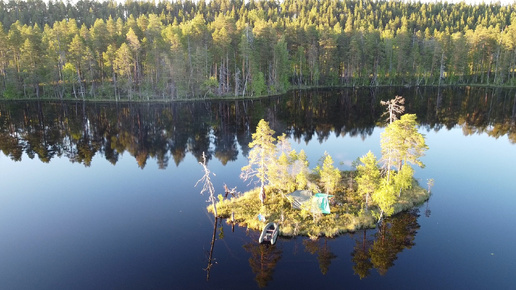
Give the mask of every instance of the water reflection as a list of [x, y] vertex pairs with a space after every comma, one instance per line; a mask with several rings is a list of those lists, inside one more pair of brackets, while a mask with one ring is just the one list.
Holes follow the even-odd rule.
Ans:
[[258, 239], [254, 239], [254, 241], [246, 244], [243, 246], [246, 251], [250, 253], [249, 264], [252, 270], [255, 275], [255, 280], [260, 288], [263, 288], [267, 286], [268, 282], [272, 280], [275, 267], [281, 258], [282, 251], [277, 245], [263, 244], [257, 243]]
[[324, 238], [315, 240], [307, 239], [302, 242], [305, 247], [305, 251], [306, 251], [313, 255], [316, 255], [319, 263], [319, 267], [322, 274], [326, 275], [329, 269], [329, 267], [333, 259], [338, 257], [331, 250], [327, 242], [328, 240], [327, 238]]
[[370, 270], [374, 267], [370, 259], [369, 249], [371, 248], [372, 240], [367, 239], [367, 231], [363, 230], [361, 239], [357, 239], [352, 254], [352, 260], [354, 264], [353, 267], [354, 273], [362, 279], [370, 275]]
[[321, 143], [331, 135], [367, 138], [377, 126], [382, 126], [380, 100], [391, 99], [395, 94], [406, 97], [406, 113], [416, 113], [421, 124], [429, 130], [437, 130], [461, 126], [465, 135], [484, 133], [495, 138], [507, 135], [511, 143], [516, 143], [516, 99], [512, 90], [465, 87], [460, 89], [455, 88], [435, 89], [428, 88], [352, 89], [313, 91], [292, 91], [288, 95], [255, 100], [217, 101], [159, 104], [130, 104], [35, 102], [0, 102], [0, 150], [13, 160], [20, 161], [24, 153], [30, 158], [38, 157], [42, 162], [50, 162], [52, 158], [65, 156], [68, 160], [89, 166], [97, 153], [115, 165], [121, 154], [127, 153], [134, 157], [139, 167], [144, 168], [150, 158], [155, 160], [160, 168], [167, 168], [171, 159], [177, 167], [189, 152], [199, 160], [205, 151], [209, 160], [214, 157], [224, 164], [236, 160], [240, 151], [246, 157], [252, 132], [260, 119], [266, 118], [277, 134], [285, 133], [294, 140], [308, 142], [315, 139]]
[[403, 212], [393, 217], [386, 219], [381, 225], [378, 230], [371, 239], [367, 236], [366, 231], [357, 239], [352, 254], [353, 267], [354, 273], [362, 279], [370, 275], [371, 269], [376, 269], [380, 275], [385, 275], [389, 269], [393, 266], [398, 254], [404, 250], [412, 248], [415, 244], [415, 237], [420, 227], [417, 220], [420, 215], [417, 208], [407, 212]]
[[[352, 249], [347, 249], [350, 253], [353, 273], [362, 279], [367, 279], [371, 274], [372, 270], [376, 270], [382, 276], [386, 274], [390, 268], [394, 266], [398, 256], [403, 250], [410, 249], [415, 245], [416, 234], [420, 228], [418, 221], [420, 216], [419, 209], [414, 209], [388, 218], [375, 230], [363, 230], [353, 234], [355, 243]], [[282, 243], [289, 243], [288, 239], [274, 245], [258, 243], [258, 236], [251, 234], [248, 242], [243, 245], [244, 250], [250, 254], [248, 261], [250, 268], [254, 275], [258, 287], [265, 288], [274, 278], [274, 271], [280, 262], [283, 254]], [[305, 252], [311, 255], [312, 259], [316, 259], [322, 275], [327, 275], [334, 261], [338, 261], [339, 257], [330, 246], [330, 242], [335, 240], [328, 238], [310, 239], [303, 236], [302, 243]], [[213, 253], [218, 231], [220, 240], [223, 233], [221, 228], [217, 228], [218, 223], [216, 219], [214, 224], [210, 250], [208, 255], [207, 280], [210, 280], [210, 271], [214, 263]]]

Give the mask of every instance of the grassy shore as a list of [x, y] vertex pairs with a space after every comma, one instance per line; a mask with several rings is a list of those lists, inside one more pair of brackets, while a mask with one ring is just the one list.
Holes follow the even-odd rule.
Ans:
[[[229, 223], [233, 214], [236, 223], [254, 230], [261, 230], [267, 222], [275, 222], [280, 224], [280, 236], [294, 236], [301, 235], [316, 238], [321, 236], [334, 237], [340, 234], [366, 228], [372, 228], [376, 226], [379, 210], [375, 205], [370, 205], [368, 210], [364, 209], [361, 203], [356, 197], [356, 192], [350, 191], [335, 194], [334, 201], [331, 206], [331, 214], [312, 213], [310, 209], [293, 209], [287, 195], [276, 192], [267, 192], [267, 199], [262, 206], [258, 197], [259, 188], [255, 188], [238, 197], [218, 201], [217, 210], [220, 217], [227, 218]], [[429, 193], [414, 180], [412, 188], [403, 192], [395, 206], [394, 214], [410, 209], [423, 203], [429, 198]], [[259, 213], [266, 218], [265, 222], [258, 220]], [[214, 212], [211, 204], [207, 211]]]

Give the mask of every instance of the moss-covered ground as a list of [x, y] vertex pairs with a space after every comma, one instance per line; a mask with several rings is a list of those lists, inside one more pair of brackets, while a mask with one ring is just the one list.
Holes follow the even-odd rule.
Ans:
[[[362, 200], [353, 189], [343, 189], [330, 200], [331, 214], [325, 214], [314, 212], [308, 208], [298, 209], [293, 208], [290, 200], [286, 194], [266, 190], [267, 198], [262, 206], [258, 196], [260, 188], [256, 188], [231, 199], [221, 200], [216, 204], [219, 217], [227, 218], [230, 223], [233, 216], [236, 223], [254, 230], [261, 230], [267, 222], [275, 222], [280, 224], [280, 236], [293, 236], [302, 235], [316, 238], [320, 236], [333, 237], [346, 232], [353, 232], [360, 229], [376, 227], [379, 210], [375, 205], [369, 203], [367, 211]], [[411, 188], [403, 191], [394, 207], [394, 214], [410, 209], [421, 204], [429, 198], [429, 193], [414, 180]], [[266, 221], [261, 221], [257, 218], [259, 214], [265, 217]], [[214, 212], [211, 204], [207, 210]]]

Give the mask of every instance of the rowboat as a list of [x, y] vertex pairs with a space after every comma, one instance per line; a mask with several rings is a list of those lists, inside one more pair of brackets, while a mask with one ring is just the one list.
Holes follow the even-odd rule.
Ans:
[[266, 225], [263, 229], [259, 239], [259, 244], [264, 243], [269, 242], [267, 243], [273, 244], [275, 243], [279, 233], [279, 228], [277, 224], [271, 222]]

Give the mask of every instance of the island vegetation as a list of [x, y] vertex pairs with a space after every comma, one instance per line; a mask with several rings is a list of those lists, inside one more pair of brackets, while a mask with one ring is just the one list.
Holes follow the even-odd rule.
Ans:
[[[414, 178], [414, 170], [410, 165], [425, 166], [419, 159], [428, 148], [423, 135], [417, 131], [416, 115], [404, 114], [397, 120], [395, 112], [403, 112], [403, 98], [397, 97], [384, 104], [388, 106], [389, 124], [381, 135], [381, 147], [382, 155], [379, 160], [370, 152], [358, 159], [355, 170], [344, 172], [335, 167], [332, 157], [325, 152], [318, 165], [311, 171], [305, 152], [292, 150], [285, 134], [274, 138], [274, 132], [265, 120], [260, 120], [250, 143], [249, 164], [243, 167], [241, 177], [245, 180], [255, 181], [259, 186], [237, 197], [227, 199], [220, 194], [218, 203], [213, 203], [208, 209], [220, 217], [231, 218], [231, 222], [237, 222], [252, 229], [261, 229], [266, 222], [277, 222], [280, 226], [280, 233], [284, 236], [307, 235], [311, 237], [325, 236], [332, 237], [344, 232], [373, 227], [385, 217], [411, 208], [429, 199], [429, 190], [422, 188]], [[323, 192], [330, 195], [331, 213], [324, 214], [316, 196], [300, 205], [299, 210], [293, 205], [294, 201], [290, 194], [296, 190], [307, 190], [311, 192]], [[206, 176], [202, 180], [206, 185]], [[209, 195], [212, 202], [213, 195]]]
[[230, 98], [279, 94], [293, 88], [350, 86], [424, 86], [461, 85], [516, 86], [516, 39], [515, 4], [503, 5], [499, 3], [477, 4], [437, 2], [350, 0], [296, 0], [274, 1], [259, 0], [163, 1], [78, 1], [74, 4], [69, 2], [36, 0], [22, 1], [0, 1], [0, 95], [5, 99], [62, 99], [132, 101], [194, 99], [211, 97]]

